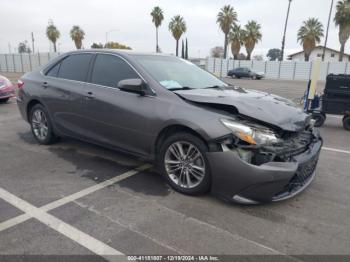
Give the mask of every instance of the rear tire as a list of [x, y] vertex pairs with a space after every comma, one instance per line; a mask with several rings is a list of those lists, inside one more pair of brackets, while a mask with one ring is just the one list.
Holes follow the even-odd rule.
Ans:
[[44, 145], [48, 145], [53, 143], [57, 141], [58, 137], [54, 134], [53, 129], [53, 127], [47, 111], [44, 106], [40, 104], [37, 104], [33, 106], [33, 107], [30, 111], [30, 119], [29, 117], [32, 132], [34, 136], [38, 143]]
[[316, 113], [318, 114], [313, 114], [312, 117], [312, 119], [316, 120], [315, 121], [315, 127], [319, 127], [323, 126], [326, 120], [326, 115], [321, 113]]
[[350, 116], [344, 116], [343, 121], [343, 125], [344, 129], [350, 131]]
[[158, 165], [161, 173], [172, 188], [180, 193], [188, 195], [197, 195], [205, 193], [209, 190], [211, 182], [210, 166], [206, 156], [208, 149], [205, 143], [197, 137], [189, 133], [181, 132], [183, 133], [177, 133], [167, 138], [163, 143], [160, 148], [158, 159]]
[[4, 103], [8, 102], [10, 98], [6, 98], [4, 99], [0, 99], [0, 103]]

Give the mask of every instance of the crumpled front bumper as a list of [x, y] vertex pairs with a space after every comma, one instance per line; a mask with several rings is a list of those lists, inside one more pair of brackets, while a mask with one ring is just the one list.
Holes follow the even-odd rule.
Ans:
[[237, 153], [233, 151], [221, 152], [209, 152], [207, 155], [212, 173], [212, 185], [211, 189], [212, 193], [225, 200], [238, 202], [244, 204], [253, 204], [285, 200], [294, 196], [301, 192], [309, 186], [315, 176], [315, 171], [322, 145], [322, 139], [318, 136], [305, 152], [298, 155], [294, 156], [291, 162], [272, 162], [264, 164], [260, 166], [255, 166], [241, 160]]

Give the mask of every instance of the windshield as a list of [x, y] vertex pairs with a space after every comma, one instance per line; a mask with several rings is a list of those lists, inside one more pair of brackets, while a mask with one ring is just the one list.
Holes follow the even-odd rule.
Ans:
[[134, 55], [135, 58], [145, 69], [154, 78], [163, 86], [168, 89], [197, 89], [204, 88], [215, 87], [228, 86], [225, 83], [206, 71], [200, 68], [194, 64], [188, 61], [174, 57], [167, 56], [147, 55]]

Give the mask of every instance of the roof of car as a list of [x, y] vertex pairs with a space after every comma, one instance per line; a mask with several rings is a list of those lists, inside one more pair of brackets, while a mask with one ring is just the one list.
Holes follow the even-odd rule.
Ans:
[[70, 52], [68, 53], [77, 53], [92, 52], [111, 53], [119, 54], [123, 55], [146, 55], [165, 56], [172, 56], [168, 54], [149, 52], [140, 52], [131, 50], [119, 49], [84, 49], [82, 50], [78, 50]]

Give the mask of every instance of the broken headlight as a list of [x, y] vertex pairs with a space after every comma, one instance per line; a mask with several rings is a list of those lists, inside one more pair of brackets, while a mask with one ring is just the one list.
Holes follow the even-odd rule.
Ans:
[[254, 124], [242, 123], [235, 121], [227, 119], [221, 119], [221, 122], [229, 129], [233, 132], [233, 134], [241, 140], [253, 145], [269, 145], [274, 144], [280, 142], [280, 141], [275, 132], [268, 128]]

